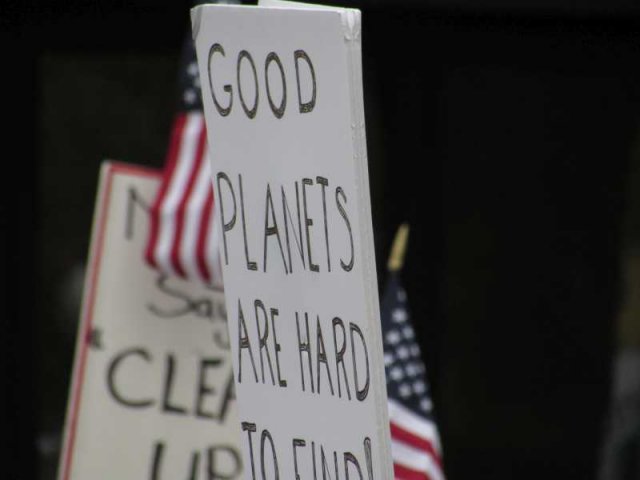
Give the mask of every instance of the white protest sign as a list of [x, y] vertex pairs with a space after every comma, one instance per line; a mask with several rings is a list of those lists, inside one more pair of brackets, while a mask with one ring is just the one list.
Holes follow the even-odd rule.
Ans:
[[121, 164], [105, 163], [102, 169], [91, 244], [90, 263], [86, 278], [81, 323], [79, 327], [73, 378], [65, 431], [65, 443], [59, 467], [59, 480], [98, 479], [137, 479], [162, 480], [171, 478], [216, 480], [241, 478], [240, 433], [237, 415], [223, 297], [222, 293], [176, 278], [166, 278], [144, 264], [143, 252], [148, 226], [146, 207], [152, 200], [159, 183], [159, 174], [153, 171]]
[[247, 479], [347, 479], [367, 480], [392, 478], [386, 394], [367, 169], [362, 92], [359, 11], [344, 9], [314, 9], [209, 5], [192, 9], [192, 23], [199, 65], [217, 205], [216, 221], [221, 221], [223, 274]]

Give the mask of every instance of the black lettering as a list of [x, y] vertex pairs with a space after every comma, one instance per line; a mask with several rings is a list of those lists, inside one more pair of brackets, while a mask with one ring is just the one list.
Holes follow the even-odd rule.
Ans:
[[[156, 441], [153, 448], [152, 458], [151, 475], [150, 480], [161, 480], [161, 475], [160, 475], [165, 446], [163, 442]], [[195, 480], [198, 478], [198, 474], [200, 459], [200, 452], [193, 452], [191, 455], [191, 460], [190, 464], [188, 480]]]
[[162, 318], [173, 318], [191, 313], [199, 316], [201, 315], [210, 318], [212, 314], [210, 301], [203, 301], [193, 300], [185, 294], [175, 289], [170, 288], [167, 284], [168, 279], [168, 275], [159, 275], [155, 283], [159, 291], [170, 297], [180, 300], [181, 305], [171, 310], [167, 309], [162, 309], [153, 304], [148, 304], [147, 307], [152, 314]]
[[[240, 455], [233, 446], [223, 445], [216, 445], [207, 449], [208, 457], [207, 467], [208, 475], [208, 480], [231, 480], [236, 478], [240, 474], [242, 467], [242, 463]], [[232, 464], [233, 466], [230, 470], [224, 473], [220, 472], [216, 466], [220, 463]], [[222, 454], [226, 456], [231, 460], [227, 462], [217, 462], [216, 457]]]
[[229, 102], [227, 107], [223, 107], [219, 104], [214, 91], [212, 79], [212, 70], [211, 65], [214, 54], [218, 53], [225, 57], [225, 52], [223, 47], [220, 44], [216, 43], [211, 46], [209, 51], [208, 62], [208, 68], [209, 84], [213, 101], [217, 110], [222, 117], [227, 116], [231, 111], [233, 101], [232, 90], [232, 86], [228, 84], [224, 85], [223, 90], [230, 95], [228, 95]]
[[129, 187], [128, 191], [127, 210], [125, 222], [125, 237], [127, 240], [131, 240], [134, 234], [135, 214], [135, 207], [138, 206], [148, 214], [150, 209], [149, 203], [142, 199], [135, 187]]
[[243, 431], [247, 431], [249, 447], [251, 466], [252, 480], [256, 480], [254, 460], [253, 447], [251, 434], [256, 432], [256, 424], [248, 422], [242, 422], [241, 425]]
[[313, 220], [309, 218], [307, 204], [306, 186], [310, 186], [313, 185], [313, 180], [309, 178], [303, 178], [302, 181], [303, 205], [305, 224], [307, 244], [307, 249], [309, 262], [309, 266], [310, 270], [315, 272], [319, 272], [319, 268], [318, 265], [313, 263], [312, 255], [311, 251], [310, 228], [313, 224]]
[[281, 187], [281, 191], [283, 208], [285, 231], [285, 235], [287, 247], [289, 264], [289, 271], [293, 273], [293, 266], [291, 254], [291, 249], [289, 235], [289, 222], [291, 222], [294, 235], [293, 235], [303, 267], [306, 268], [305, 259], [303, 249], [303, 242], [301, 221], [298, 182], [295, 182], [296, 200], [298, 227], [298, 234], [296, 237], [294, 224], [285, 194], [284, 187]]
[[[265, 383], [265, 378], [263, 356], [263, 349], [266, 350], [266, 356], [271, 376], [272, 384], [275, 385], [275, 379], [272, 367], [272, 364], [269, 351], [267, 344], [267, 339], [269, 334], [268, 319], [265, 307], [262, 301], [257, 298], [254, 302], [256, 327], [258, 335], [259, 345], [259, 354], [261, 370], [262, 383]], [[264, 318], [264, 331], [261, 333], [259, 309], [261, 310]]]
[[173, 388], [175, 364], [175, 360], [174, 355], [170, 353], [166, 357], [165, 378], [162, 399], [163, 397], [162, 407], [163, 411], [170, 413], [181, 414], [186, 414], [188, 410], [184, 407], [178, 406], [174, 404], [171, 404], [171, 395]]
[[278, 379], [278, 383], [280, 387], [287, 387], [287, 381], [281, 377], [281, 373], [279, 359], [279, 353], [281, 350], [281, 346], [278, 342], [277, 339], [275, 323], [275, 317], [277, 317], [279, 313], [279, 310], [275, 308], [270, 308], [270, 314], [272, 326], [272, 334], [275, 353], [277, 375]]
[[[322, 480], [326, 480], [328, 478], [332, 480], [329, 472], [330, 472], [329, 466], [327, 462], [323, 447], [321, 445], [321, 453], [322, 475]], [[339, 470], [337, 458], [337, 452], [334, 451], [334, 460], [335, 480], [339, 480]]]
[[348, 263], [345, 263], [341, 258], [340, 262], [343, 270], [347, 271], [351, 271], [354, 265], [354, 246], [353, 235], [350, 222], [347, 214], [344, 207], [340, 201], [340, 197], [342, 197], [342, 201], [346, 203], [347, 199], [342, 187], [336, 187], [336, 201], [337, 207], [341, 215], [345, 222], [349, 234], [351, 254], [351, 257]]
[[298, 312], [296, 312], [296, 326], [297, 330], [300, 365], [300, 370], [302, 386], [302, 390], [305, 391], [305, 379], [303, 361], [303, 353], [307, 355], [310, 379], [310, 385], [312, 393], [315, 392], [314, 386], [312, 366], [311, 360], [310, 339], [308, 318], [308, 314], [305, 312], [306, 341], [302, 341], [300, 333], [299, 318]]
[[[231, 182], [227, 175], [223, 172], [218, 172], [217, 177], [217, 192], [216, 198], [220, 204], [220, 208], [221, 220], [223, 228], [223, 243], [225, 260], [225, 264], [228, 265], [228, 251], [226, 233], [234, 227], [236, 220], [236, 199]], [[223, 197], [221, 187], [221, 180], [224, 180], [227, 184], [231, 193], [231, 196], [233, 200], [233, 216], [227, 223], [225, 220], [225, 212], [223, 202]]]
[[312, 458], [312, 462], [313, 476], [314, 480], [317, 480], [316, 458], [315, 442], [311, 441]]
[[127, 407], [136, 408], [145, 408], [153, 405], [154, 401], [151, 399], [139, 399], [137, 400], [124, 397], [116, 387], [115, 376], [122, 361], [126, 358], [132, 355], [139, 356], [147, 362], [151, 362], [151, 356], [144, 348], [132, 348], [123, 351], [114, 357], [109, 364], [107, 371], [107, 384], [108, 390], [112, 397], [119, 403]]
[[325, 239], [326, 245], [327, 263], [328, 271], [331, 272], [330, 252], [329, 241], [328, 224], [327, 217], [326, 196], [326, 192], [325, 190], [328, 185], [328, 181], [326, 178], [319, 176], [316, 177], [316, 182], [321, 185], [323, 211], [324, 225]]
[[[316, 80], [314, 67], [307, 53], [303, 50], [296, 50], [294, 53], [294, 58], [296, 73], [299, 108], [300, 113], [309, 113], [314, 109], [316, 101]], [[312, 81], [312, 90], [311, 99], [307, 102], [303, 102], [302, 98], [300, 77], [299, 68], [299, 61], [300, 59], [304, 60], [308, 65]]]
[[369, 480], [374, 480], [373, 473], [373, 461], [372, 456], [371, 439], [367, 436], [364, 441], [365, 458], [367, 467], [368, 477]]
[[189, 477], [189, 480], [197, 480], [200, 460], [200, 453], [198, 452], [193, 452], [192, 454], [191, 461], [191, 465]]
[[164, 442], [156, 441], [153, 447], [152, 460], [151, 469], [151, 473], [150, 480], [160, 480], [159, 472], [161, 471], [162, 460], [165, 446]]
[[[367, 397], [370, 383], [370, 374], [369, 367], [368, 352], [364, 336], [360, 328], [355, 323], [350, 323], [350, 332], [352, 355], [354, 375], [354, 387], [356, 391], [356, 396], [359, 401], [363, 401]], [[366, 367], [366, 381], [364, 386], [360, 389], [358, 387], [358, 375], [354, 337], [354, 331], [360, 337], [364, 352]]]
[[[278, 56], [275, 52], [270, 52], [267, 56], [265, 62], [265, 78], [267, 94], [268, 99], [271, 109], [275, 116], [279, 119], [283, 117], [286, 107], [287, 96], [286, 95], [286, 81], [282, 64]], [[279, 69], [282, 86], [282, 98], [279, 106], [276, 106], [273, 101], [271, 95], [269, 77], [268, 78], [269, 65], [273, 62], [275, 62]]]
[[295, 450], [299, 447], [303, 447], [306, 446], [306, 442], [302, 439], [298, 439], [294, 438], [292, 442], [293, 453], [294, 463], [294, 468], [295, 480], [300, 480], [301, 478], [299, 474], [298, 467], [297, 451]]
[[345, 480], [349, 480], [349, 463], [355, 466], [359, 476], [359, 480], [363, 480], [362, 472], [358, 461], [354, 455], [350, 452], [345, 452], [344, 454], [345, 476]]
[[272, 455], [273, 465], [274, 480], [279, 480], [279, 471], [276, 453], [272, 437], [268, 430], [264, 429], [261, 436], [261, 466], [262, 480], [266, 480], [265, 465], [265, 444], [267, 439], [269, 442]]
[[241, 211], [243, 231], [245, 257], [248, 271], [249, 270], [257, 271], [257, 266], [256, 262], [250, 260], [249, 256], [247, 236], [247, 231], [245, 213], [243, 192], [242, 175], [238, 174], [239, 182], [240, 195]]
[[258, 378], [248, 334], [240, 301], [238, 299], [238, 316], [239, 320], [238, 325], [239, 350], [238, 367], [238, 383], [242, 383], [242, 353], [243, 349], [247, 349], [249, 354], [252, 367], [256, 383], [258, 383]]
[[317, 386], [317, 392], [320, 393], [320, 389], [321, 371], [320, 367], [321, 363], [324, 364], [328, 380], [331, 393], [332, 397], [334, 394], [334, 390], [331, 376], [327, 359], [325, 347], [321, 328], [319, 316], [317, 318], [317, 360], [316, 364]]
[[[334, 345], [334, 347], [336, 358], [336, 366], [337, 378], [338, 394], [340, 398], [342, 398], [341, 394], [340, 371], [340, 367], [341, 365], [347, 394], [349, 400], [351, 399], [348, 378], [344, 361], [344, 356], [347, 344], [347, 337], [343, 321], [339, 317], [335, 317], [332, 321]], [[342, 330], [342, 344], [339, 348], [336, 334], [337, 326]]]
[[204, 410], [203, 404], [206, 397], [214, 394], [216, 389], [206, 383], [206, 373], [208, 369], [215, 368], [223, 363], [221, 359], [201, 359], [199, 366], [199, 379], [196, 398], [195, 415], [202, 418], [214, 419], [215, 415], [212, 413]]
[[[264, 247], [263, 270], [265, 273], [267, 270], [267, 241], [269, 236], [276, 235], [284, 267], [285, 273], [288, 273], [288, 269], [283, 247], [280, 236], [275, 215], [271, 192], [269, 183], [267, 185], [265, 216], [264, 239]], [[272, 225], [269, 225], [270, 216], [271, 218]]]
[[[244, 50], [241, 50], [238, 55], [237, 64], [237, 81], [239, 97], [243, 108], [248, 118], [253, 119], [255, 116], [257, 111], [259, 100], [259, 91], [257, 73], [253, 59], [248, 51]], [[252, 108], [248, 108], [244, 100], [241, 81], [241, 64], [244, 57], [248, 60], [253, 72], [255, 97], [253, 106]]]

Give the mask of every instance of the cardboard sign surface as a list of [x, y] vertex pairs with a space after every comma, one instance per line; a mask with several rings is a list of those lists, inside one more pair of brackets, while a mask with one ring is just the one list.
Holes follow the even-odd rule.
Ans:
[[216, 194], [216, 221], [221, 222], [223, 273], [247, 478], [392, 479], [389, 432], [365, 145], [360, 56], [360, 16], [357, 10], [288, 7], [281, 1], [278, 7], [201, 6], [192, 10], [192, 23], [198, 58]]
[[59, 479], [159, 479], [179, 478], [202, 479], [219, 478], [232, 479], [241, 478], [239, 435], [223, 297], [222, 293], [183, 280], [163, 277], [146, 265], [142, 256], [148, 223], [146, 207], [152, 200], [160, 181], [156, 172], [126, 165], [105, 163], [102, 170], [91, 245], [91, 259], [86, 278], [81, 323], [79, 328], [73, 379], [65, 433], [65, 443], [59, 469]]

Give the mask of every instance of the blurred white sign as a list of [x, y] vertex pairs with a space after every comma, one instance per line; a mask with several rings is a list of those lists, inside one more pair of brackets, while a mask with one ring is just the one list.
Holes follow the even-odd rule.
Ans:
[[121, 164], [105, 163], [102, 170], [94, 221], [89, 268], [86, 277], [81, 322], [79, 327], [73, 377], [65, 431], [65, 443], [59, 466], [59, 479], [148, 479], [152, 480], [181, 479], [241, 479], [239, 434], [223, 294], [177, 278], [165, 278], [146, 265], [143, 255], [148, 225], [147, 209], [160, 182], [157, 172]]

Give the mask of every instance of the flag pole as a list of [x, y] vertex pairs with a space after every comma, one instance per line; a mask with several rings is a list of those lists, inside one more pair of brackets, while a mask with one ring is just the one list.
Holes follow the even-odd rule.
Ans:
[[387, 268], [390, 273], [394, 273], [398, 272], [402, 269], [408, 240], [409, 230], [409, 224], [405, 222], [399, 226], [394, 239], [387, 265]]

